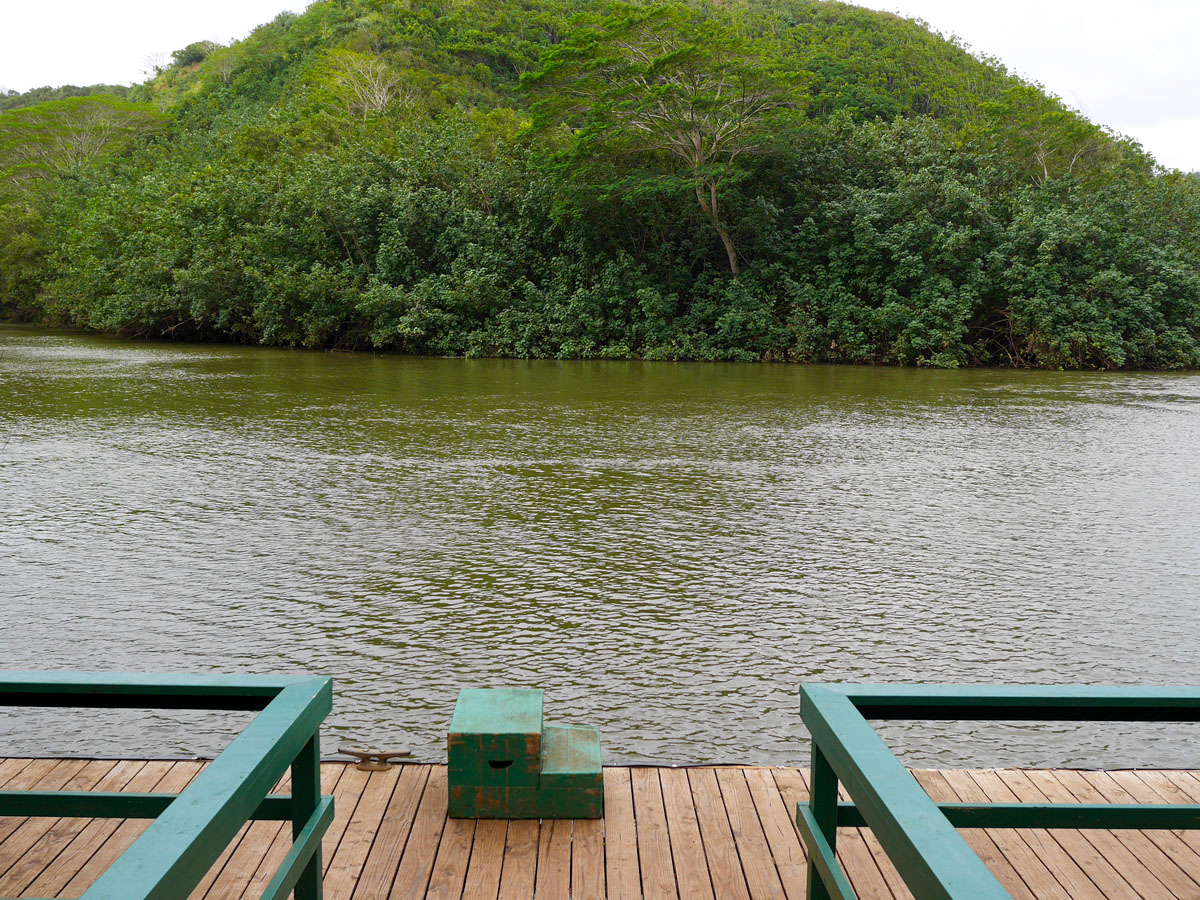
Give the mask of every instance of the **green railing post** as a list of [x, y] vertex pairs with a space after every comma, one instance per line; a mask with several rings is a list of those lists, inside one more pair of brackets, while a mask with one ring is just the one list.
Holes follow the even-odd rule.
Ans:
[[[827, 759], [813, 743], [810, 777], [810, 805], [812, 814], [819, 830], [831, 849], [836, 851], [836, 832], [838, 812], [838, 779]], [[807, 897], [811, 900], [831, 900], [832, 896], [824, 882], [811, 855], [807, 871]]]
[[[82, 896], [88, 900], [178, 900], [191, 892], [248, 820], [293, 820], [293, 843], [260, 900], [285, 900], [294, 892], [296, 900], [321, 900], [321, 840], [333, 819], [333, 797], [320, 797], [319, 726], [332, 708], [332, 679], [312, 676], [221, 676], [115, 673], [0, 672], [0, 705], [99, 708], [254, 710], [258, 713], [220, 755], [180, 794], [53, 791], [0, 791], [0, 816], [154, 818], [152, 824], [96, 880]], [[268, 795], [289, 767], [293, 785], [292, 795]]]
[[[319, 735], [315, 732], [293, 762], [291, 768], [293, 813], [292, 822], [293, 839], [298, 840], [317, 808], [320, 801]], [[321, 848], [319, 842], [295, 886], [294, 900], [323, 900]]]
[[[899, 720], [1200, 722], [1200, 687], [963, 685], [830, 685], [807, 683], [801, 685], [801, 715], [811, 735], [813, 751], [810, 801], [797, 804], [796, 826], [809, 852], [808, 889], [810, 900], [853, 900], [857, 896], [834, 852], [836, 827], [869, 827], [913, 895], [924, 900], [1010, 900], [1011, 896], [957, 830], [961, 828], [1200, 829], [1200, 804], [1014, 803], [935, 803], [880, 737], [868, 719]], [[843, 786], [851, 802], [837, 804], [838, 785]]]

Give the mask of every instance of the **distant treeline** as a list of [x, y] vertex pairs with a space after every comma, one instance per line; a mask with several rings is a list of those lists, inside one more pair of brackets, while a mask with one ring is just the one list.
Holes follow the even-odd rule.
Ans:
[[1051, 96], [909, 20], [820, 0], [648, 3], [415, 0], [404, 7], [375, 0], [322, 0], [300, 15], [284, 14], [232, 47], [202, 41], [177, 51], [154, 78], [125, 92], [50, 95], [0, 114], [0, 306], [11, 317], [69, 323], [125, 334], [458, 355], [825, 361], [953, 366], [1200, 367], [1200, 177], [1162, 170], [1139, 146], [1087, 121]]
[[132, 88], [119, 85], [100, 85], [85, 86], [66, 85], [59, 87], [44, 86], [23, 92], [8, 90], [0, 90], [0, 112], [24, 108], [51, 101], [90, 96], [100, 94], [121, 98], [126, 98]]

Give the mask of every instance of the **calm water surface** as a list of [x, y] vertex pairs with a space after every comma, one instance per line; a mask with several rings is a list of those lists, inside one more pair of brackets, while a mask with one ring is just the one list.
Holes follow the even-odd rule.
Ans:
[[[337, 697], [326, 744], [396, 744], [436, 760], [460, 686], [546, 687], [548, 718], [599, 724], [608, 760], [787, 762], [807, 758], [796, 690], [801, 680], [1200, 683], [1200, 377], [735, 365], [437, 360], [147, 343], [0, 328], [0, 647], [5, 668], [240, 672], [313, 671], [335, 675]], [[922, 725], [889, 726], [884, 735], [913, 764], [1196, 765], [1200, 731], [1190, 726]], [[242, 720], [197, 713], [47, 713], [0, 716], [0, 752], [211, 753]]]

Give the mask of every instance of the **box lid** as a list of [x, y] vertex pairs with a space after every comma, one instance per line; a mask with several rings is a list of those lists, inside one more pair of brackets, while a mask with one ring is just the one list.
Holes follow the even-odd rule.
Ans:
[[543, 691], [538, 689], [465, 689], [460, 691], [449, 730], [450, 734], [479, 734], [518, 735], [540, 733], [542, 729]]

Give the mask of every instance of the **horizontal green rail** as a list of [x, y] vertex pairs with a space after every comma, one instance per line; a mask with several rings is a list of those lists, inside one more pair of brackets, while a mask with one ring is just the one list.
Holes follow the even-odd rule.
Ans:
[[[966, 803], [935, 803], [936, 807], [955, 828], [1007, 828], [1177, 830], [1200, 829], [1200, 805], [1158, 804], [1012, 803], [977, 804]], [[837, 827], [866, 827], [867, 823], [854, 803], [838, 803]]]
[[838, 692], [850, 699], [860, 714], [867, 719], [893, 720], [910, 719], [933, 721], [944, 720], [1005, 721], [1111, 721], [1200, 722], [1200, 688], [1183, 686], [1157, 687], [1128, 686], [982, 685], [870, 685], [836, 685]]
[[[333, 818], [333, 798], [319, 796], [319, 726], [332, 708], [332, 679], [306, 676], [210, 676], [142, 674], [0, 672], [0, 705], [255, 710], [259, 713], [182, 794], [165, 794], [53, 791], [0, 791], [0, 816], [154, 818], [149, 828], [83, 893], [83, 900], [182, 900], [188, 896], [248, 820], [292, 821], [293, 844], [261, 898], [281, 900], [294, 892], [295, 900], [321, 900], [321, 838]], [[269, 796], [269, 792], [290, 769], [292, 794]]]
[[292, 847], [278, 869], [276, 874], [261, 896], [261, 900], [284, 900], [295, 890], [297, 900], [302, 896], [297, 884], [306, 873], [305, 865], [313, 858], [319, 859], [322, 838], [334, 818], [333, 797], [322, 797], [311, 818], [294, 837]]
[[[19, 791], [0, 791], [0, 817], [10, 816], [55, 818], [68, 817], [111, 818], [156, 818], [181, 794], [161, 793], [79, 791], [49, 791], [23, 790]], [[287, 821], [293, 820], [293, 806], [291, 795], [271, 795], [262, 800], [248, 819], [254, 820]]]
[[819, 879], [820, 889], [824, 891], [826, 896], [838, 900], [857, 900], [857, 897], [843, 869], [836, 859], [834, 848], [826, 839], [823, 830], [816, 820], [807, 804], [799, 803], [796, 822], [800, 833], [809, 851], [810, 882], [808, 896], [813, 897], [813, 888], [811, 880], [814, 872]]
[[27, 706], [115, 708], [238, 710], [261, 710], [285, 688], [314, 680], [309, 676], [197, 675], [123, 673], [85, 673], [9, 671], [0, 673], [0, 706]]
[[[869, 827], [914, 896], [926, 900], [999, 900], [1011, 897], [958, 833], [957, 828], [1200, 829], [1200, 805], [935, 803], [877, 734], [867, 719], [1014, 721], [1200, 721], [1200, 687], [937, 685], [806, 685], [801, 688], [801, 715], [813, 739], [810, 801], [798, 804], [796, 825], [809, 850], [808, 893], [810, 900], [853, 900], [856, 896], [835, 854], [838, 827]], [[839, 784], [844, 787], [852, 802], [837, 802]]]

